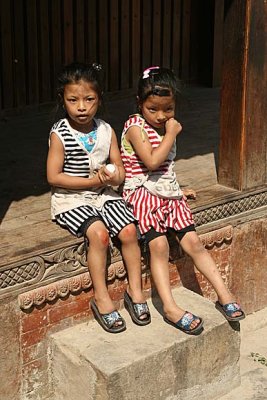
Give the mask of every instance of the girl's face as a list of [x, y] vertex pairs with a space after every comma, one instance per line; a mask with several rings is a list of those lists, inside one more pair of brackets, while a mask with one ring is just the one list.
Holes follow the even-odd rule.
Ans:
[[139, 103], [139, 107], [144, 118], [153, 128], [158, 129], [164, 129], [166, 121], [171, 118], [175, 116], [175, 98], [172, 96], [166, 96], [150, 95], [143, 103]]
[[93, 85], [89, 82], [82, 80], [78, 82], [65, 85], [63, 98], [64, 106], [69, 118], [69, 122], [71, 126], [75, 129], [84, 133], [86, 133], [93, 129], [93, 119], [101, 103], [98, 96], [96, 91], [94, 89]]

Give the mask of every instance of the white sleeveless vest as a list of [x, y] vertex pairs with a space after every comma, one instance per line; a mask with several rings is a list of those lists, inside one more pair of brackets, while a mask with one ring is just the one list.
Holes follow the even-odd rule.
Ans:
[[[53, 131], [59, 137], [64, 147], [65, 154], [63, 172], [69, 175], [88, 178], [92, 177], [101, 166], [106, 164], [109, 155], [111, 142], [112, 132], [110, 125], [100, 119], [94, 119], [97, 131], [97, 139], [94, 147], [90, 153], [85, 149], [76, 136], [74, 131], [69, 124], [67, 119], [61, 119], [51, 128], [50, 135]], [[51, 192], [51, 214], [53, 220], [57, 215], [78, 207], [88, 205], [96, 208], [101, 209], [106, 201], [119, 199], [121, 198], [110, 186], [98, 188], [91, 188], [87, 190], [73, 190], [56, 187], [52, 187]]]

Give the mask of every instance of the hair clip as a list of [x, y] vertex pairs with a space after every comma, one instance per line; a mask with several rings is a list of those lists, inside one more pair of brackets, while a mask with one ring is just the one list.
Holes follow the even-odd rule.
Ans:
[[[150, 67], [144, 70], [143, 73], [142, 79], [146, 79], [149, 78], [151, 71], [155, 70], [157, 70], [161, 67], [157, 66], [154, 66]], [[159, 72], [155, 71], [154, 73], [158, 73]]]
[[102, 69], [102, 65], [97, 63], [93, 63], [92, 66], [96, 71], [101, 71]]

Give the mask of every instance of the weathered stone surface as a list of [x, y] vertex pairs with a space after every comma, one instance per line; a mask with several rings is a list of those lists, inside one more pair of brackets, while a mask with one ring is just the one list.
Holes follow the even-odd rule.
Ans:
[[113, 335], [107, 333], [94, 321], [59, 332], [51, 336], [51, 360], [52, 376], [55, 394], [54, 400], [73, 400], [74, 398], [98, 400], [107, 400], [178, 399], [182, 398], [203, 400], [213, 399], [217, 396], [226, 393], [238, 385], [240, 381], [239, 368], [239, 355], [240, 339], [238, 329], [234, 330], [208, 300], [184, 288], [177, 288], [173, 292], [177, 302], [183, 307], [203, 317], [205, 321], [204, 330], [200, 335], [195, 337], [187, 335], [166, 324], [156, 308], [160, 310], [158, 300], [153, 298], [149, 303], [152, 314], [152, 323], [145, 327], [140, 327], [133, 324], [125, 310], [121, 311], [127, 322], [127, 329], [124, 333]]
[[241, 225], [235, 228], [234, 232], [231, 255], [232, 282], [231, 287], [232, 291], [241, 299], [243, 306], [247, 313], [250, 313], [266, 307], [267, 303], [267, 292], [266, 288], [267, 276], [267, 219], [261, 219]]
[[19, 334], [19, 321], [18, 314], [19, 310], [16, 301], [9, 299], [5, 303], [3, 300], [0, 304], [0, 400], [15, 400], [19, 399], [19, 393], [21, 378], [20, 351]]

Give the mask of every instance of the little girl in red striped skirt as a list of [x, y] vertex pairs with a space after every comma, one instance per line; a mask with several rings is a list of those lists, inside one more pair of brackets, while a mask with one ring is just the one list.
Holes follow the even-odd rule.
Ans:
[[123, 196], [138, 222], [140, 234], [144, 236], [150, 251], [150, 265], [152, 277], [163, 304], [164, 320], [168, 323], [188, 334], [199, 334], [203, 328], [203, 322], [202, 318], [182, 309], [176, 304], [172, 295], [169, 277], [169, 247], [166, 235], [167, 231], [173, 231], [178, 242], [182, 248], [192, 259], [196, 267], [209, 281], [213, 285], [218, 297], [216, 307], [229, 321], [236, 321], [245, 318], [245, 314], [225, 285], [213, 259], [202, 244], [196, 232], [191, 211], [187, 203], [187, 197], [196, 198], [193, 190], [182, 191], [176, 179], [176, 175], [173, 169], [176, 152], [176, 137], [182, 130], [181, 124], [175, 119], [175, 112], [176, 98], [179, 91], [179, 81], [171, 70], [158, 67], [150, 67], [144, 71], [139, 80], [137, 98], [139, 113], [129, 117], [124, 126], [121, 141], [121, 155], [126, 173], [123, 191]]

